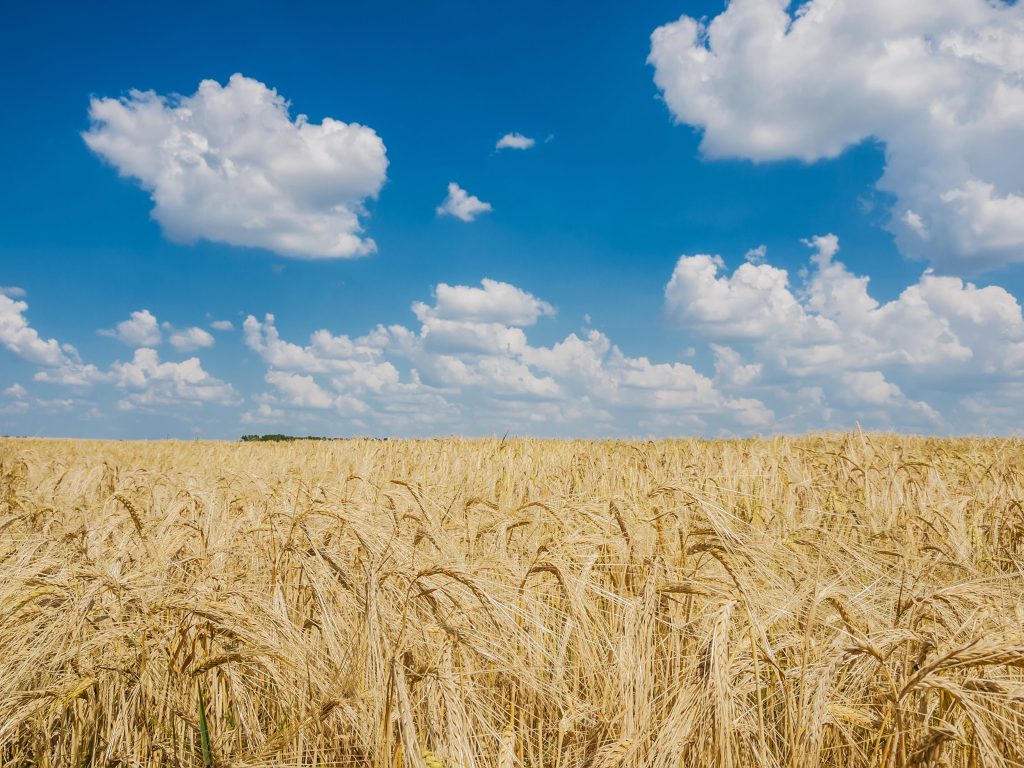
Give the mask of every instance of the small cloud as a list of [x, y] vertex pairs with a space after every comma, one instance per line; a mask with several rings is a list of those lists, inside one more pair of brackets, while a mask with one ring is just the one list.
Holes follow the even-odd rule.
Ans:
[[745, 253], [744, 257], [746, 261], [754, 265], [760, 265], [765, 263], [766, 259], [767, 249], [766, 245], [762, 244], [754, 248], [750, 249]]
[[130, 362], [115, 362], [111, 367], [111, 375], [116, 386], [127, 393], [117, 406], [120, 411], [127, 411], [188, 403], [195, 404], [212, 403], [233, 405], [236, 401], [236, 393], [232, 385], [215, 378], [202, 368], [200, 360], [195, 356], [179, 363], [161, 362], [156, 350], [147, 348], [136, 349]]
[[[215, 340], [210, 333], [198, 327], [176, 328], [169, 322], [159, 323], [156, 317], [147, 309], [132, 312], [129, 319], [117, 324], [114, 329], [101, 329], [98, 334], [112, 337], [131, 347], [140, 348], [154, 348], [163, 343], [165, 333], [170, 344], [178, 351], [191, 351], [212, 346]], [[215, 321], [214, 328], [217, 322], [227, 322], [229, 330], [232, 326], [229, 321]]]
[[253, 411], [244, 412], [240, 420], [245, 424], [281, 422], [285, 419], [286, 415], [284, 411], [273, 407], [267, 403], [262, 403]]
[[4, 393], [9, 396], [15, 398], [24, 398], [27, 393], [26, 389], [22, 385], [15, 383], [5, 389]]
[[20, 298], [25, 296], [26, 292], [24, 288], [13, 286], [0, 286], [0, 295], [4, 295], [13, 298]]
[[412, 306], [413, 311], [422, 322], [428, 319], [485, 323], [498, 323], [511, 326], [531, 326], [542, 316], [554, 316], [557, 312], [552, 305], [528, 292], [508, 283], [484, 278], [480, 287], [439, 283], [435, 289], [435, 303], [432, 307], [417, 301]]
[[496, 144], [496, 150], [507, 149], [511, 149], [524, 150], [532, 148], [536, 143], [534, 139], [517, 132], [508, 133], [501, 137]]
[[169, 341], [172, 346], [179, 351], [185, 352], [208, 347], [213, 346], [215, 342], [213, 336], [208, 332], [198, 327], [192, 327], [184, 329], [170, 329], [169, 325], [165, 323], [165, 327], [170, 331]]
[[162, 341], [162, 336], [157, 318], [147, 309], [131, 312], [129, 319], [118, 323], [114, 329], [103, 329], [97, 332], [101, 335], [112, 337], [131, 347], [153, 347], [159, 345]]
[[483, 201], [477, 197], [469, 194], [456, 183], [451, 181], [448, 186], [448, 194], [442, 204], [436, 208], [436, 214], [441, 215], [451, 215], [465, 222], [471, 222], [479, 215], [493, 210], [491, 204]]
[[232, 322], [228, 320], [216, 320], [210, 323], [210, 325], [213, 329], [220, 331], [230, 331], [234, 330], [234, 326]]

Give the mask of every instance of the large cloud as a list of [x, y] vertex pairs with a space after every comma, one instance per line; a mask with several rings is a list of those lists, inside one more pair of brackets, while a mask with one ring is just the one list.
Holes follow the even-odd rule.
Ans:
[[261, 321], [250, 315], [244, 325], [246, 343], [268, 363], [266, 381], [274, 387], [246, 417], [252, 422], [285, 424], [304, 410], [331, 411], [348, 420], [343, 428], [403, 433], [450, 431], [476, 434], [509, 429], [527, 432], [606, 434], [668, 433], [683, 430], [745, 430], [767, 426], [773, 415], [758, 399], [724, 394], [712, 379], [681, 362], [655, 363], [644, 357], [628, 357], [601, 332], [589, 329], [550, 346], [532, 346], [523, 328], [555, 312], [549, 303], [514, 285], [484, 279], [480, 287], [442, 284], [436, 287], [434, 304], [415, 302], [412, 309], [420, 323], [418, 330], [400, 325], [382, 326], [357, 339], [323, 330], [312, 333], [309, 344], [299, 345], [280, 339], [272, 314]]
[[455, 410], [438, 392], [423, 386], [414, 374], [403, 381], [398, 368], [385, 356], [390, 340], [389, 331], [380, 327], [365, 336], [355, 339], [343, 334], [335, 335], [324, 329], [313, 332], [307, 346], [281, 340], [273, 314], [266, 314], [262, 321], [251, 315], [244, 320], [243, 331], [246, 345], [259, 354], [268, 367], [265, 379], [274, 389], [259, 398], [259, 406], [243, 416], [247, 423], [272, 423], [284, 426], [302, 420], [303, 411], [329, 411], [353, 420], [349, 423], [360, 429], [375, 429], [406, 434], [453, 424]]
[[[928, 271], [889, 302], [881, 303], [868, 294], [869, 278], [852, 274], [837, 258], [838, 238], [828, 235], [811, 239], [811, 268], [804, 283], [793, 285], [786, 271], [767, 264], [744, 263], [729, 275], [719, 256], [681, 256], [665, 291], [665, 309], [672, 322], [701, 340], [728, 344], [733, 369], [743, 360], [759, 367], [761, 382], [776, 394], [763, 394], [777, 409], [786, 392], [806, 388], [809, 398], [845, 408], [832, 412], [840, 425], [851, 416], [889, 414], [874, 421], [899, 428], [1000, 429], [1000, 424], [979, 422], [967, 404], [981, 395], [998, 399], [1024, 384], [1024, 322], [1017, 299], [999, 286], [980, 287], [955, 277], [940, 276]], [[823, 425], [819, 422], [801, 422], [801, 428]], [[751, 395], [761, 392], [757, 386], [744, 388]], [[1022, 427], [1002, 421], [1001, 429]]]
[[283, 427], [316, 412], [338, 432], [367, 430], [393, 434], [480, 433], [510, 430], [528, 433], [614, 435], [699, 433], [707, 435], [850, 428], [857, 420], [866, 428], [929, 432], [1011, 432], [1024, 429], [1024, 362], [1024, 320], [1019, 302], [1000, 286], [981, 286], [928, 271], [893, 299], [882, 303], [870, 295], [868, 278], [851, 273], [838, 259], [840, 241], [831, 234], [809, 239], [810, 265], [797, 279], [766, 261], [763, 251], [730, 272], [718, 255], [681, 256], [665, 290], [665, 314], [696, 346], [707, 351], [690, 362], [630, 356], [598, 329], [584, 328], [550, 344], [537, 344], [526, 331], [554, 310], [540, 298], [517, 286], [486, 279], [478, 286], [439, 284], [431, 301], [411, 305], [419, 326], [379, 326], [358, 339], [318, 329], [304, 345], [281, 340], [273, 316], [245, 320], [246, 342], [268, 365], [266, 380], [273, 388], [258, 398], [249, 419]]
[[1024, 145], [1024, 5], [980, 0], [810, 0], [791, 14], [788, 0], [735, 0], [708, 24], [685, 16], [654, 31], [649, 59], [667, 104], [677, 120], [703, 129], [702, 150], [709, 157], [742, 157], [757, 161], [798, 158], [808, 161], [834, 157], [850, 146], [872, 137], [885, 144], [886, 168], [878, 187], [896, 197], [889, 226], [906, 254], [932, 259], [938, 267], [975, 269], [1024, 260], [1024, 153], [1012, 150]]
[[[1024, 432], [1024, 316], [1018, 299], [997, 285], [983, 286], [928, 271], [893, 298], [883, 302], [871, 296], [869, 278], [852, 273], [839, 259], [839, 239], [829, 234], [809, 240], [810, 264], [794, 276], [759, 257], [729, 270], [718, 255], [681, 256], [665, 289], [665, 315], [688, 339], [673, 339], [681, 354], [655, 358], [628, 354], [603, 332], [588, 326], [541, 344], [535, 335], [549, 334], [551, 305], [518, 286], [487, 279], [477, 286], [439, 284], [431, 301], [412, 304], [413, 323], [375, 326], [359, 337], [319, 328], [302, 343], [282, 339], [273, 315], [244, 319], [244, 343], [259, 358], [264, 386], [251, 400], [243, 420], [283, 431], [305, 429], [321, 434], [368, 432], [396, 435], [513, 432], [556, 435], [732, 434], [850, 428], [857, 420], [865, 427], [905, 431], [1009, 433]], [[42, 336], [27, 322], [27, 302], [0, 295], [0, 345], [35, 368], [34, 381], [69, 386], [75, 399], [40, 397], [27, 382], [1, 381], [6, 393], [0, 412], [87, 408], [88, 387], [117, 392], [120, 408], [172, 413], [199, 405], [230, 407], [240, 402], [234, 385], [213, 376], [196, 357], [165, 361], [153, 347], [136, 348], [130, 359], [101, 369], [82, 362], [74, 347]]]
[[92, 98], [89, 113], [92, 125], [83, 137], [91, 149], [115, 166], [122, 175], [134, 178], [151, 194], [154, 203], [153, 216], [172, 240], [189, 242], [199, 239], [264, 248], [285, 256], [300, 258], [342, 258], [359, 256], [376, 250], [373, 240], [363, 237], [360, 221], [366, 199], [376, 197], [384, 181], [388, 162], [383, 142], [371, 128], [326, 117], [319, 125], [300, 115], [292, 121], [285, 98], [262, 83], [236, 73], [224, 87], [212, 80], [203, 80], [195, 94], [185, 97], [163, 97], [151, 91], [131, 91], [126, 98]]

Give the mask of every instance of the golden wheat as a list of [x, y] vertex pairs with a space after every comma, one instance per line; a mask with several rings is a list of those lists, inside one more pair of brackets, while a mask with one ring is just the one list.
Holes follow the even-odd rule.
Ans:
[[1024, 441], [943, 440], [856, 434], [770, 440], [633, 442], [502, 440], [349, 441], [276, 444], [142, 443], [0, 440], [0, 766], [175, 766], [364, 765], [378, 768], [601, 767], [866, 768], [1019, 766], [1024, 760]]

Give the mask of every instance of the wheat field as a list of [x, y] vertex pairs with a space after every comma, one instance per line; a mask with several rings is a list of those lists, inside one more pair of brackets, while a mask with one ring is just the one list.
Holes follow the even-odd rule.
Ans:
[[346, 441], [263, 444], [3, 440], [0, 451], [0, 766], [315, 766], [556, 768], [630, 766], [802, 767], [1017, 766], [1024, 756], [1024, 441], [927, 439], [854, 433], [774, 440], [653, 442], [500, 440]]

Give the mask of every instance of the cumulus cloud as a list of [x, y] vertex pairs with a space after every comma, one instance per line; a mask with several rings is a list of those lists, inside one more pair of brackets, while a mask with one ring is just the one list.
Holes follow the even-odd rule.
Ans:
[[[743, 263], [729, 275], [721, 258], [707, 255], [681, 256], [665, 291], [665, 309], [669, 319], [698, 338], [735, 347], [725, 361], [732, 370], [741, 362], [758, 366], [758, 379], [784, 395], [784, 388], [810, 387], [818, 400], [836, 405], [881, 407], [901, 427], [914, 424], [915, 413], [923, 425], [968, 428], [967, 398], [1024, 382], [1024, 321], [1018, 300], [998, 285], [981, 287], [958, 278], [937, 275], [928, 270], [896, 298], [883, 304], [868, 294], [869, 278], [853, 274], [836, 258], [840, 245], [834, 234], [809, 239], [812, 250], [810, 269], [802, 285], [793, 285], [787, 271], [768, 264]], [[832, 411], [839, 418], [849, 417], [851, 409]]]
[[724, 387], [734, 389], [738, 389], [747, 387], [758, 379], [762, 372], [764, 366], [760, 363], [752, 363], [744, 364], [740, 355], [737, 351], [727, 346], [712, 343], [710, 346], [714, 355], [714, 365], [715, 375], [714, 380]]
[[29, 308], [27, 302], [16, 300], [5, 294], [0, 294], [0, 344], [17, 357], [40, 368], [35, 375], [36, 380], [72, 386], [88, 386], [102, 379], [102, 374], [95, 366], [83, 364], [76, 348], [69, 344], [62, 344], [55, 339], [45, 339], [29, 324], [25, 314]]
[[484, 278], [481, 282], [481, 287], [454, 286], [443, 283], [437, 285], [434, 292], [435, 302], [432, 307], [417, 301], [413, 306], [413, 311], [421, 321], [425, 318], [505, 324], [515, 326], [532, 326], [540, 316], [553, 316], [555, 311], [552, 305], [511, 284]]
[[164, 327], [168, 327], [169, 333], [168, 341], [176, 350], [184, 352], [192, 351], [213, 346], [215, 341], [212, 335], [204, 329], [197, 327], [178, 329], [170, 328], [166, 322]]
[[112, 329], [104, 329], [98, 332], [103, 335], [112, 337], [131, 347], [151, 347], [160, 345], [163, 339], [159, 324], [156, 317], [147, 309], [132, 311], [128, 319], [120, 322]]
[[456, 183], [451, 181], [448, 186], [448, 192], [446, 198], [436, 209], [437, 215], [451, 215], [465, 222], [471, 222], [481, 214], [492, 210], [491, 204], [483, 201], [477, 197], [469, 194]]
[[25, 315], [28, 308], [27, 302], [15, 300], [4, 294], [0, 294], [0, 341], [8, 350], [27, 362], [49, 367], [57, 367], [71, 362], [77, 358], [77, 353], [68, 345], [61, 345], [56, 339], [43, 339], [35, 329], [30, 326]]
[[[143, 346], [134, 350], [133, 358], [129, 362], [117, 361], [105, 370], [83, 362], [75, 347], [50, 339], [43, 339], [26, 319], [28, 304], [0, 294], [0, 344], [16, 356], [37, 368], [33, 381], [81, 390], [99, 385], [113, 386], [124, 393], [118, 407], [125, 410], [208, 403], [226, 405], [235, 403], [238, 397], [231, 385], [214, 377], [204, 370], [196, 356], [180, 362], [161, 362], [155, 349]], [[149, 341], [160, 341], [159, 326], [151, 313], [142, 309], [107, 334], [119, 337], [132, 346]], [[66, 411], [77, 405], [88, 405], [83, 399], [51, 399], [31, 397], [21, 384], [9, 386], [4, 392], [23, 406], [29, 405], [33, 408]], [[182, 333], [193, 343], [191, 331], [200, 329], [175, 330], [169, 327], [172, 335]]]
[[[833, 234], [809, 238], [810, 262], [794, 275], [766, 261], [739, 258], [733, 270], [716, 254], [681, 256], [664, 290], [664, 316], [683, 334], [663, 346], [687, 350], [676, 356], [629, 355], [606, 334], [592, 328], [551, 337], [553, 309], [547, 301], [518, 286], [486, 278], [477, 285], [438, 284], [430, 301], [413, 302], [409, 324], [378, 325], [357, 336], [320, 328], [299, 342], [281, 338], [274, 315], [245, 317], [243, 341], [263, 365], [264, 390], [251, 398], [242, 422], [302, 426], [318, 433], [416, 434], [517, 432], [566, 435], [728, 434], [848, 428], [857, 420], [866, 427], [931, 432], [1024, 432], [1024, 314], [1016, 297], [997, 285], [980, 285], [929, 271], [885, 302], [871, 296], [869, 277], [853, 273], [839, 260], [840, 242]], [[180, 362], [163, 361], [154, 347], [136, 348], [131, 359], [102, 370], [82, 362], [73, 347], [43, 337], [26, 322], [27, 303], [0, 296], [0, 345], [36, 368], [35, 381], [75, 386], [112, 387], [120, 396], [119, 408], [153, 411], [205, 405], [234, 406], [240, 401], [234, 386], [210, 374], [196, 356]], [[7, 387], [5, 413], [78, 407], [84, 401], [36, 398], [19, 384]], [[159, 325], [165, 336], [179, 332]]]
[[282, 371], [271, 370], [266, 375], [266, 380], [284, 394], [289, 405], [319, 409], [331, 408], [335, 399], [320, 387], [310, 375], [292, 374]]
[[213, 329], [219, 331], [230, 331], [234, 330], [234, 326], [232, 322], [228, 320], [215, 320], [210, 323], [210, 325]]
[[808, 161], [835, 157], [846, 148], [870, 138], [884, 143], [887, 164], [878, 188], [896, 197], [889, 225], [906, 255], [931, 259], [937, 267], [978, 269], [1024, 260], [1024, 153], [1007, 151], [1024, 143], [1024, 5], [984, 0], [810, 0], [791, 11], [788, 0], [735, 0], [708, 23], [685, 16], [653, 32], [649, 60], [655, 69], [655, 80], [676, 120], [703, 129], [702, 152], [709, 157], [742, 157], [757, 161], [797, 158]]
[[177, 363], [160, 361], [157, 351], [149, 348], [135, 349], [132, 360], [127, 362], [118, 361], [111, 366], [111, 374], [114, 384], [127, 393], [119, 403], [119, 409], [127, 410], [185, 403], [192, 404], [214, 403], [229, 404], [236, 400], [236, 393], [231, 385], [212, 376], [204, 370], [199, 359], [193, 357]]
[[[276, 410], [291, 408], [337, 412], [354, 424], [384, 430], [399, 428], [403, 433], [446, 430], [475, 433], [505, 429], [600, 434], [664, 433], [686, 429], [756, 429], [769, 424], [773, 414], [757, 398], [726, 395], [713, 380], [686, 364], [627, 356], [602, 333], [572, 334], [550, 346], [531, 344], [523, 329], [554, 313], [552, 305], [516, 286], [484, 278], [480, 287], [440, 284], [434, 291], [434, 303], [415, 302], [412, 308], [420, 327], [379, 326], [358, 339], [321, 330], [312, 333], [308, 344], [300, 345], [280, 339], [272, 314], [260, 321], [250, 315], [244, 325], [246, 343], [268, 363], [267, 382], [275, 388], [260, 403]], [[257, 409], [246, 417], [257, 422], [262, 418]], [[741, 365], [737, 378], [751, 375]]]
[[504, 134], [496, 144], [496, 150], [507, 149], [511, 149], [524, 150], [532, 148], [536, 143], [534, 139], [517, 132]]
[[368, 423], [361, 420], [361, 414], [368, 413], [376, 427], [406, 433], [452, 423], [453, 409], [435, 390], [423, 386], [416, 375], [409, 375], [403, 380], [395, 364], [386, 358], [391, 337], [387, 329], [380, 326], [364, 336], [355, 338], [321, 329], [311, 334], [308, 344], [302, 345], [282, 340], [276, 327], [274, 314], [266, 314], [262, 321], [251, 315], [244, 320], [243, 334], [246, 345], [258, 354], [268, 367], [265, 379], [274, 389], [262, 396], [261, 408], [246, 412], [245, 419], [255, 423], [276, 419], [278, 413], [301, 414], [296, 408], [332, 412], [350, 419], [348, 427], [368, 428]]
[[102, 329], [97, 332], [102, 335], [112, 337], [131, 347], [156, 347], [162, 344], [165, 338], [178, 351], [187, 352], [215, 345], [215, 340], [209, 332], [199, 327], [177, 328], [167, 321], [162, 323], [147, 309], [132, 311], [128, 319], [120, 322], [112, 329]]
[[748, 261], [739, 267], [732, 276], [720, 279], [717, 274], [726, 267], [718, 255], [701, 254], [679, 259], [665, 292], [666, 308], [681, 324], [693, 323], [703, 332], [710, 332], [711, 338], [728, 340], [761, 337], [765, 328], [791, 322], [803, 332], [814, 333], [813, 322], [807, 320], [796, 298], [789, 289], [787, 272], [767, 264], [756, 265]]
[[375, 251], [374, 241], [363, 236], [360, 217], [365, 215], [365, 201], [376, 197], [384, 183], [388, 164], [384, 143], [371, 128], [326, 117], [319, 123], [310, 122], [304, 114], [291, 119], [288, 103], [277, 91], [256, 80], [235, 73], [225, 85], [205, 79], [192, 96], [166, 96], [134, 90], [122, 98], [92, 98], [89, 111], [91, 127], [83, 136], [89, 148], [114, 166], [122, 176], [134, 178], [150, 194], [154, 204], [152, 215], [170, 239], [186, 243], [201, 239], [237, 245], [264, 248], [284, 256], [307, 259], [356, 257]]

